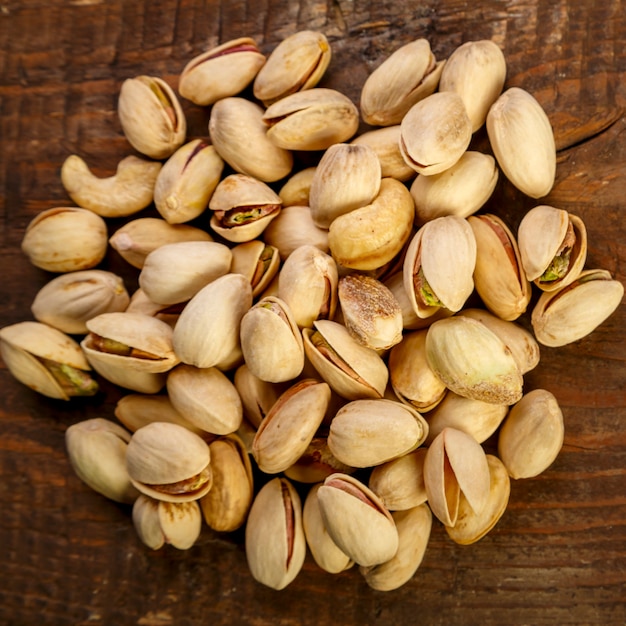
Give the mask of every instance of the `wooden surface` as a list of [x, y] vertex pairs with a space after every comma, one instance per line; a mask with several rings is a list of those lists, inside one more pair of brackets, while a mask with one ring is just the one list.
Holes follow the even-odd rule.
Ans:
[[[542, 363], [526, 377], [526, 389], [545, 387], [557, 396], [565, 416], [565, 445], [555, 464], [539, 478], [513, 483], [508, 511], [489, 535], [470, 547], [456, 546], [436, 522], [423, 564], [411, 582], [395, 592], [383, 593], [370, 590], [355, 568], [336, 577], [319, 570], [309, 555], [300, 576], [282, 593], [255, 584], [247, 570], [241, 532], [222, 537], [205, 527], [197, 545], [185, 553], [169, 547], [153, 553], [137, 540], [128, 510], [89, 490], [70, 470], [64, 447], [64, 431], [71, 423], [93, 416], [110, 417], [119, 392], [108, 386], [94, 400], [65, 403], [47, 400], [15, 382], [2, 364], [0, 379], [0, 624], [140, 624], [144, 625], [265, 624], [626, 624], [626, 314], [625, 304], [591, 336], [561, 349], [542, 349]], [[427, 37], [438, 57], [444, 58], [463, 41], [489, 38], [501, 45], [508, 63], [507, 86], [521, 86], [535, 95], [549, 114], [560, 149], [556, 183], [545, 202], [578, 214], [587, 223], [589, 242], [588, 267], [604, 267], [626, 282], [626, 119], [626, 6], [618, 0], [480, 0], [409, 0], [404, 2], [291, 0], [240, 1], [5, 0], [0, 3], [0, 254], [1, 282], [0, 327], [29, 318], [33, 295], [51, 276], [31, 266], [19, 250], [26, 224], [42, 209], [69, 204], [58, 174], [66, 156], [78, 152], [103, 175], [112, 173], [119, 158], [131, 152], [116, 117], [117, 95], [122, 79], [144, 73], [161, 76], [175, 86], [185, 62], [208, 47], [243, 35], [253, 36], [267, 53], [285, 36], [305, 28], [322, 30], [330, 39], [334, 56], [323, 86], [338, 88], [357, 102], [365, 77], [396, 47], [418, 37]], [[532, 202], [501, 182], [488, 208], [506, 217], [515, 229]], [[185, 102], [191, 137], [206, 136], [208, 113]], [[123, 274], [134, 289], [136, 277], [113, 252], [104, 265]]]

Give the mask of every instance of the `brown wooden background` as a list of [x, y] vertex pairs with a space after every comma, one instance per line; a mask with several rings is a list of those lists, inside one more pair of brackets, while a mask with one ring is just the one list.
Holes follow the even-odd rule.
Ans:
[[[0, 624], [103, 624], [107, 625], [278, 624], [626, 624], [626, 305], [590, 337], [558, 350], [543, 348], [541, 365], [526, 377], [526, 388], [545, 387], [557, 396], [565, 413], [565, 445], [555, 464], [540, 478], [513, 483], [510, 507], [493, 532], [473, 546], [459, 547], [436, 524], [423, 564], [411, 582], [395, 592], [381, 593], [370, 590], [355, 569], [334, 577], [319, 570], [309, 555], [300, 576], [282, 593], [255, 584], [247, 570], [241, 533], [222, 537], [205, 528], [194, 549], [150, 551], [136, 539], [128, 509], [93, 493], [71, 473], [64, 449], [64, 431], [71, 423], [92, 416], [110, 417], [119, 392], [107, 386], [96, 399], [68, 404], [44, 399], [15, 382], [2, 364], [0, 379]], [[186, 61], [210, 46], [244, 35], [253, 36], [266, 52], [297, 29], [319, 29], [330, 38], [334, 57], [323, 85], [338, 88], [356, 101], [367, 74], [400, 44], [425, 36], [441, 59], [466, 40], [492, 38], [503, 48], [508, 64], [507, 86], [520, 85], [533, 93], [549, 113], [560, 148], [556, 185], [545, 202], [570, 210], [586, 220], [589, 238], [588, 267], [604, 267], [626, 282], [626, 119], [620, 115], [626, 103], [626, 5], [618, 0], [410, 0], [402, 2], [367, 0], [178, 0], [0, 0], [0, 326], [31, 318], [29, 308], [36, 291], [51, 276], [30, 266], [19, 248], [26, 225], [40, 210], [69, 203], [59, 179], [60, 165], [71, 152], [80, 154], [102, 175], [112, 173], [119, 159], [130, 152], [115, 114], [120, 81], [141, 72], [161, 76], [174, 85]], [[514, 227], [532, 203], [501, 182], [488, 208], [505, 216]], [[207, 112], [185, 103], [191, 136], [206, 136]], [[135, 280], [119, 257], [111, 252], [104, 265]]]

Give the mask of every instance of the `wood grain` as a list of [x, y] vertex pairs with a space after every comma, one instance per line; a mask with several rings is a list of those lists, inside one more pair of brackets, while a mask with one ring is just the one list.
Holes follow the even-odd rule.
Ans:
[[[134, 624], [147, 626], [212, 624], [403, 624], [626, 624], [626, 308], [625, 304], [591, 336], [561, 349], [544, 348], [540, 365], [526, 376], [525, 389], [544, 387], [556, 394], [565, 415], [565, 445], [555, 464], [539, 477], [513, 483], [509, 508], [494, 530], [478, 543], [464, 548], [453, 543], [437, 523], [423, 563], [412, 581], [394, 593], [370, 591], [355, 568], [334, 577], [319, 570], [309, 555], [300, 576], [282, 593], [255, 584], [247, 570], [241, 532], [223, 536], [204, 528], [197, 546], [184, 553], [169, 547], [152, 553], [135, 536], [128, 507], [118, 505], [89, 490], [69, 469], [63, 437], [67, 426], [87, 417], [109, 417], [121, 392], [106, 384], [97, 398], [66, 403], [47, 400], [20, 385], [0, 366], [0, 556], [0, 623], [9, 625]], [[30, 303], [50, 275], [31, 266], [19, 249], [26, 225], [41, 210], [70, 203], [59, 180], [60, 165], [71, 152], [81, 154], [101, 175], [112, 173], [121, 157], [131, 152], [116, 116], [117, 93], [124, 78], [143, 73], [159, 75], [175, 86], [186, 61], [205, 49], [238, 36], [253, 36], [267, 53], [285, 36], [305, 28], [322, 30], [330, 39], [334, 57], [322, 85], [339, 89], [357, 102], [364, 79], [391, 51], [417, 37], [427, 37], [441, 59], [464, 41], [488, 38], [501, 45], [508, 63], [507, 86], [521, 86], [535, 95], [549, 114], [560, 150], [555, 187], [543, 201], [578, 214], [587, 224], [589, 242], [588, 267], [604, 267], [626, 282], [626, 67], [626, 7], [618, 0], [484, 0], [473, 3], [457, 0], [388, 1], [360, 0], [238, 0], [234, 1], [6, 0], [0, 6], [0, 265], [2, 269], [0, 327], [30, 318]], [[503, 216], [515, 228], [532, 203], [502, 180], [486, 208]], [[208, 113], [184, 101], [191, 137], [207, 136]], [[136, 286], [136, 274], [112, 251], [104, 263]], [[485, 133], [478, 133], [474, 143], [485, 146]]]

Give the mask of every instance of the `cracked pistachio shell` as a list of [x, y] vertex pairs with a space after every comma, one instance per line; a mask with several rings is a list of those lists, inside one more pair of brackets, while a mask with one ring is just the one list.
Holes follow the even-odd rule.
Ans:
[[168, 502], [156, 500], [141, 493], [133, 505], [132, 516], [133, 524], [139, 538], [149, 548], [157, 550], [167, 543], [180, 550], [185, 550], [191, 548], [200, 536], [202, 517], [197, 501], [185, 502]]
[[314, 88], [289, 95], [269, 106], [263, 115], [267, 130], [267, 138], [277, 147], [288, 150], [316, 151], [325, 150], [335, 143], [347, 142], [358, 130], [359, 116], [358, 110], [348, 97], [336, 90], [324, 88]]
[[227, 97], [233, 96], [244, 90], [253, 80], [266, 61], [265, 57], [260, 51], [255, 41], [248, 37], [242, 37], [224, 43], [200, 54], [187, 63], [181, 74], [179, 84], [179, 92], [181, 96], [200, 106], [207, 106]]
[[102, 418], [93, 418], [76, 423], [68, 427], [65, 433], [65, 444], [70, 463], [77, 476], [92, 489], [108, 498], [121, 503], [130, 504], [136, 499], [139, 493], [131, 483], [126, 468], [126, 452], [131, 436], [126, 430], [113, 422]]
[[427, 438], [428, 426], [422, 415], [408, 406], [392, 400], [381, 398], [355, 400], [341, 407], [331, 422], [328, 438], [329, 449], [338, 460], [352, 467], [372, 467], [391, 460], [409, 452], [418, 447]]
[[309, 490], [303, 506], [303, 525], [307, 544], [316, 563], [323, 570], [330, 573], [338, 573], [346, 570], [353, 566], [353, 561], [334, 543], [324, 525], [317, 496], [321, 483], [317, 483]]
[[572, 283], [582, 271], [587, 257], [587, 237], [584, 222], [578, 217], [560, 209], [546, 205], [539, 205], [528, 211], [520, 223], [518, 231], [518, 243], [523, 269], [528, 280], [544, 291], [552, 291]]
[[400, 149], [405, 162], [419, 174], [428, 175], [437, 174], [454, 165], [465, 152], [469, 145], [472, 135], [471, 124], [461, 97], [454, 92], [438, 92], [430, 95], [411, 107], [402, 120], [401, 125]]
[[303, 30], [285, 38], [276, 46], [255, 78], [253, 89], [254, 96], [267, 106], [280, 99], [295, 92], [310, 89], [317, 85], [326, 71], [331, 59], [331, 46], [323, 33], [309, 30]]
[[187, 502], [199, 499], [211, 489], [212, 475], [210, 465], [210, 451], [207, 443], [197, 435], [177, 424], [162, 422], [153, 422], [138, 429], [132, 436], [128, 445], [126, 457], [127, 470], [132, 483], [140, 492], [158, 500], [169, 502]]
[[401, 251], [411, 234], [415, 215], [414, 203], [409, 191], [401, 182], [391, 178], [384, 178], [381, 182], [379, 193], [370, 204], [350, 212], [335, 219], [329, 229], [329, 245], [331, 253], [337, 263], [344, 267], [364, 271], [377, 269], [392, 261]]
[[539, 198], [548, 194], [553, 187], [556, 170], [556, 147], [552, 128], [547, 115], [537, 100], [528, 92], [518, 87], [511, 87], [499, 96], [489, 110], [486, 120], [486, 124], [489, 140], [499, 166], [509, 181], [518, 189], [532, 198]]
[[243, 442], [237, 435], [232, 434], [209, 443], [211, 454], [211, 463], [213, 482], [210, 491], [198, 501], [200, 505], [206, 523], [214, 530], [218, 532], [231, 532], [239, 528], [244, 524], [254, 496], [253, 489], [253, 476], [251, 463]]
[[212, 107], [209, 124], [209, 131], [212, 142], [219, 155], [238, 173], [246, 174], [265, 182], [272, 182], [282, 179], [291, 172], [293, 165], [293, 157], [290, 151], [273, 143], [266, 135], [267, 127], [264, 121], [264, 111], [259, 105], [243, 98], [229, 97], [218, 101]]
[[364, 347], [355, 341], [344, 326], [336, 322], [328, 320], [316, 320], [313, 329], [304, 329], [303, 333], [305, 353], [313, 367], [338, 395], [348, 400], [355, 400], [365, 398], [382, 398], [388, 381], [388, 370], [383, 360], [374, 350]]
[[508, 405], [495, 404], [464, 397], [449, 391], [441, 403], [425, 416], [429, 425], [429, 434], [425, 444], [429, 445], [443, 429], [447, 427], [462, 431], [470, 435], [479, 443], [486, 441], [498, 428], [506, 416], [509, 409]]
[[511, 405], [518, 401], [522, 395], [523, 378], [516, 361], [508, 347], [495, 333], [480, 322], [469, 317], [454, 316], [449, 318], [436, 321], [429, 327], [426, 339], [426, 350], [427, 360], [431, 368], [449, 389], [462, 396], [491, 403]]
[[218, 435], [225, 435], [235, 432], [240, 426], [243, 416], [242, 404], [238, 393], [233, 383], [223, 372], [215, 367], [198, 368], [190, 365], [181, 364], [169, 372], [166, 383], [168, 395], [173, 406], [187, 421], [206, 432]]
[[313, 221], [318, 227], [328, 229], [334, 219], [351, 211], [370, 204], [380, 191], [381, 171], [380, 162], [376, 154], [369, 146], [338, 143], [329, 147], [324, 153], [318, 164], [310, 187], [309, 204]]
[[430, 411], [442, 401], [447, 391], [445, 384], [437, 377], [428, 364], [426, 356], [426, 342], [427, 328], [405, 333], [400, 342], [392, 348], [389, 357], [388, 364], [392, 389], [400, 401], [409, 405], [418, 411]]
[[217, 278], [229, 273], [232, 259], [231, 250], [224, 244], [213, 242], [190, 241], [163, 245], [148, 254], [138, 278], [139, 286], [150, 300], [158, 304], [171, 305], [188, 301], [202, 288]]
[[98, 389], [98, 385], [89, 375], [90, 366], [78, 343], [60, 330], [39, 322], [24, 321], [0, 329], [0, 354], [5, 365], [17, 380], [31, 389], [48, 397], [65, 400], [78, 395], [94, 395]]
[[370, 477], [368, 486], [380, 499], [388, 510], [393, 511], [410, 509], [426, 502], [427, 498], [423, 476], [423, 469], [424, 461], [427, 450], [421, 447], [394, 459], [386, 462], [373, 468]]
[[53, 278], [38, 291], [31, 306], [31, 310], [36, 320], [54, 327], [63, 332], [71, 334], [83, 334], [87, 332], [86, 321], [102, 313], [126, 310], [130, 299], [122, 278], [111, 272], [93, 269], [66, 273]]
[[[311, 484], [323, 481], [329, 475], [339, 472], [349, 474], [355, 473], [356, 469], [340, 462], [331, 452], [327, 443], [327, 437], [323, 436], [314, 436], [304, 452], [295, 463], [288, 468], [284, 473], [289, 478], [300, 483]], [[332, 398], [328, 408], [332, 408]]]
[[512, 407], [500, 430], [498, 440], [498, 455], [511, 477], [515, 479], [534, 477], [546, 470], [555, 460], [562, 447], [564, 438], [564, 425], [562, 412], [555, 396], [547, 390], [536, 389], [525, 394], [519, 402]]
[[283, 589], [293, 581], [302, 568], [306, 553], [306, 542], [303, 529], [301, 500], [296, 490], [287, 479], [276, 477], [264, 485], [256, 496], [249, 513], [245, 533], [245, 548], [248, 565], [253, 578], [264, 585], [277, 590]]
[[336, 473], [327, 477], [317, 493], [318, 502], [325, 527], [331, 539], [351, 560], [360, 565], [367, 566], [379, 564], [389, 560], [396, 554], [398, 547], [398, 532], [393, 518], [377, 496], [364, 484], [348, 474]]
[[124, 217], [138, 212], [152, 203], [156, 180], [162, 167], [161, 163], [139, 158], [132, 155], [123, 158], [118, 164], [115, 175], [101, 179], [92, 173], [84, 160], [77, 155], [70, 155], [64, 162], [61, 169], [61, 178], [63, 186], [76, 204], [103, 217]]
[[464, 495], [470, 508], [479, 516], [484, 510], [488, 503], [490, 491], [490, 476], [488, 463], [483, 448], [472, 436], [453, 428], [445, 428], [430, 444], [424, 463], [424, 479], [429, 505], [434, 515], [446, 526], [454, 526], [458, 518], [460, 495]]
[[424, 503], [408, 510], [392, 512], [392, 516], [397, 529], [399, 540], [398, 550], [392, 559], [382, 564], [369, 567], [361, 567], [360, 571], [369, 586], [377, 591], [388, 591], [397, 589], [409, 581], [418, 569], [423, 559], [430, 537], [432, 525], [432, 514], [427, 504]]
[[159, 214], [169, 223], [176, 224], [190, 221], [203, 213], [220, 179], [224, 166], [224, 162], [213, 146], [206, 143], [199, 138], [185, 144], [176, 150], [164, 164], [156, 179], [154, 190], [154, 203]]
[[252, 444], [252, 453], [260, 470], [268, 474], [275, 474], [285, 471], [295, 463], [305, 452], [322, 422], [330, 401], [331, 391], [327, 383], [313, 379], [304, 379], [289, 387], [277, 400], [259, 426]]
[[241, 274], [247, 278], [251, 283], [253, 299], [259, 296], [268, 286], [280, 269], [280, 256], [278, 248], [256, 239], [251, 241], [240, 243], [231, 248], [232, 260], [230, 269], [231, 273]]
[[447, 60], [440, 77], [439, 86], [439, 91], [454, 91], [461, 96], [472, 124], [472, 132], [477, 131], [485, 122], [489, 109], [501, 94], [506, 76], [506, 63], [503, 52], [496, 43], [490, 40], [468, 41], [454, 50]]
[[338, 298], [337, 294], [338, 272], [336, 264], [332, 257], [313, 245], [306, 244], [295, 249], [284, 262], [278, 276], [278, 297], [287, 304], [300, 328], [311, 328], [315, 320], [331, 318], [335, 315]]
[[299, 171], [295, 173], [284, 183], [279, 192], [283, 205], [283, 207], [292, 206], [304, 206], [308, 207], [309, 203], [309, 193], [311, 184], [316, 170], [316, 166], [311, 166]]
[[431, 50], [429, 41], [421, 38], [401, 46], [385, 59], [367, 78], [362, 88], [360, 102], [361, 115], [366, 123], [376, 126], [387, 126], [399, 124], [412, 106], [436, 90], [445, 63], [437, 61]]
[[175, 351], [182, 362], [200, 368], [216, 367], [226, 370], [238, 365], [242, 358], [239, 334], [241, 318], [252, 305], [252, 289], [249, 281], [243, 275], [230, 273], [215, 280], [204, 287], [189, 301], [181, 313], [173, 333], [173, 343]]
[[532, 313], [531, 322], [535, 336], [542, 345], [553, 347], [559, 347], [576, 341], [588, 335], [611, 316], [621, 303], [624, 292], [623, 284], [612, 278], [610, 272], [600, 269], [590, 269], [582, 271], [576, 281], [567, 286], [551, 292], [544, 292], [540, 297]]
[[202, 229], [185, 224], [170, 224], [163, 219], [150, 217], [131, 220], [114, 232], [109, 241], [111, 247], [115, 250], [131, 265], [136, 268], [142, 269], [146, 256], [161, 245], [185, 241], [212, 241], [212, 237]]
[[428, 317], [443, 307], [454, 313], [460, 310], [474, 289], [473, 273], [476, 261], [476, 242], [471, 228], [466, 219], [455, 216], [444, 216], [428, 222], [419, 229], [411, 241], [407, 250], [403, 266], [404, 286], [415, 311], [419, 317]]
[[245, 362], [237, 368], [234, 375], [234, 384], [240, 396], [244, 415], [256, 429], [261, 422], [281, 394], [286, 388], [284, 383], [272, 383], [262, 380], [253, 374]]
[[302, 337], [294, 316], [286, 303], [273, 295], [262, 298], [247, 311], [242, 318], [240, 328], [241, 346], [245, 362], [254, 375], [269, 382], [277, 383], [289, 381], [300, 375], [304, 366], [304, 351]]
[[467, 499], [461, 494], [457, 519], [455, 527], [445, 526], [446, 531], [452, 540], [461, 545], [468, 545], [474, 543], [482, 538], [493, 528], [504, 513], [508, 504], [510, 493], [510, 480], [504, 465], [496, 456], [488, 454], [486, 456], [489, 468], [490, 480], [490, 489], [487, 503], [481, 514], [476, 514], [469, 505]]
[[107, 242], [107, 229], [103, 218], [89, 210], [75, 207], [60, 207], [42, 211], [28, 224], [21, 245], [21, 250], [34, 266], [47, 271], [59, 273], [90, 269], [99, 264], [106, 254]]
[[518, 244], [512, 232], [500, 218], [491, 214], [469, 216], [468, 221], [473, 231], [477, 246], [477, 254], [474, 278], [476, 290], [486, 307], [494, 314], [504, 320], [513, 321], [525, 312], [532, 294], [530, 283], [524, 273]]
[[132, 295], [128, 306], [126, 312], [140, 313], [154, 317], [170, 325], [173, 329], [180, 313], [186, 303], [178, 303], [174, 305], [165, 305], [156, 303], [149, 299], [142, 289], [138, 288]]
[[440, 173], [428, 176], [418, 175], [409, 189], [415, 203], [417, 222], [423, 223], [445, 215], [455, 215], [459, 217], [468, 217], [480, 209], [492, 194], [498, 179], [498, 170], [494, 158], [490, 155], [467, 150], [454, 165]]
[[158, 77], [141, 75], [136, 77], [127, 79], [122, 83], [118, 100], [118, 115], [124, 134], [131, 145], [139, 152], [154, 159], [163, 159], [168, 157], [184, 142], [187, 130], [185, 115], [174, 91], [165, 81]]

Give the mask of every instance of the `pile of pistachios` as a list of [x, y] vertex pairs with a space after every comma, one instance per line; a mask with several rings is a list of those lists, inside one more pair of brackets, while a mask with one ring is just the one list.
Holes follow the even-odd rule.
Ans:
[[[182, 71], [177, 92], [158, 76], [127, 78], [119, 92], [119, 121], [134, 154], [122, 158], [114, 176], [98, 178], [79, 155], [69, 155], [61, 170], [61, 182], [75, 205], [45, 210], [29, 223], [21, 247], [33, 265], [55, 274], [32, 302], [33, 319], [0, 329], [1, 358], [17, 380], [48, 397], [64, 399], [98, 393], [98, 376], [125, 390], [113, 414], [76, 423], [65, 431], [68, 458], [79, 479], [108, 498], [132, 505], [132, 519], [140, 540], [151, 548], [191, 549], [205, 524], [218, 533], [245, 527], [245, 550], [250, 571], [259, 583], [281, 590], [297, 577], [307, 553], [329, 574], [357, 565], [370, 587], [385, 591], [403, 585], [414, 575], [427, 549], [434, 514], [454, 542], [470, 545], [492, 529], [507, 508], [511, 480], [536, 476], [552, 465], [564, 442], [563, 414], [554, 395], [545, 389], [523, 390], [525, 374], [539, 362], [539, 344], [556, 347], [580, 340], [606, 320], [621, 303], [624, 286], [603, 269], [586, 269], [587, 237], [583, 220], [557, 207], [538, 204], [524, 215], [515, 234], [498, 216], [481, 211], [501, 177], [531, 199], [546, 197], [555, 182], [556, 148], [550, 121], [535, 97], [518, 86], [504, 90], [506, 66], [502, 51], [493, 41], [469, 41], [438, 61], [425, 38], [401, 46], [375, 69], [362, 86], [359, 109], [344, 93], [317, 86], [331, 62], [331, 45], [322, 33], [303, 30], [283, 40], [266, 57], [250, 37], [227, 42], [192, 59]], [[207, 138], [189, 139], [179, 96], [211, 111]], [[100, 267], [109, 245], [138, 272], [138, 289], [130, 296], [122, 278]], [[485, 125], [493, 155], [468, 149], [474, 134]], [[130, 218], [109, 237], [105, 218]], [[296, 154], [304, 152], [317, 164], [298, 170]], [[136, 216], [149, 207], [161, 217]], [[529, 312], [533, 289], [542, 294]], [[362, 121], [372, 129], [355, 137]], [[467, 306], [470, 296], [485, 306]], [[498, 454], [486, 452], [489, 438]], [[530, 325], [518, 322], [528, 311]]]

